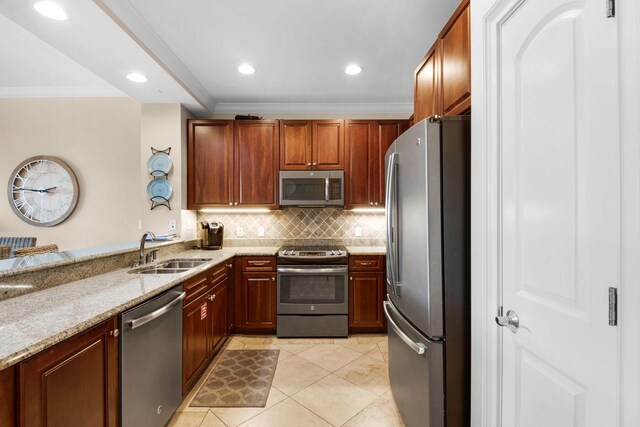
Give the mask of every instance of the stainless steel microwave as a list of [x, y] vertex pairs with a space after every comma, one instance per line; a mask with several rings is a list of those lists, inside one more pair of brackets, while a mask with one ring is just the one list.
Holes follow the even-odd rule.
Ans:
[[344, 171], [279, 171], [280, 188], [280, 206], [344, 206]]

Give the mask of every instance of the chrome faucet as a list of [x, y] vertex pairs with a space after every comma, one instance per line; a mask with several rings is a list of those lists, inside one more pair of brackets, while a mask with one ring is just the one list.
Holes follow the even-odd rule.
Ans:
[[157, 250], [153, 251], [148, 255], [152, 256], [152, 260], [147, 260], [147, 256], [145, 254], [145, 244], [147, 236], [151, 237], [154, 241], [156, 237], [154, 233], [150, 231], [146, 231], [142, 236], [140, 243], [140, 251], [139, 258], [136, 264], [139, 265], [143, 265], [150, 261], [155, 261], [155, 254]]

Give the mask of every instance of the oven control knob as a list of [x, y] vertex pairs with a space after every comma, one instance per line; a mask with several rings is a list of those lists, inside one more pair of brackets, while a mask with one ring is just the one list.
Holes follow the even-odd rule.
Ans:
[[288, 253], [287, 249], [286, 251], [285, 249], [282, 253], [282, 255], [286, 256]]
[[335, 253], [335, 251], [333, 250], [331, 250], [330, 255], [334, 255]]
[[315, 310], [315, 306], [310, 306], [310, 310], [313, 311]]
[[340, 250], [338, 250], [337, 255], [342, 255], [342, 251]]

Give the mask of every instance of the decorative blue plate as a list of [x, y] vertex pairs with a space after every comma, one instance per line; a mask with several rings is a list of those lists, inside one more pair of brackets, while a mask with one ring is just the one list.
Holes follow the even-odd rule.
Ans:
[[148, 160], [147, 165], [148, 172], [153, 175], [157, 175], [159, 171], [165, 174], [168, 174], [172, 168], [172, 161], [169, 155], [163, 152], [157, 152], [151, 156]]
[[173, 190], [171, 185], [169, 181], [165, 179], [153, 179], [147, 186], [147, 193], [149, 198], [157, 197], [161, 197], [168, 200], [172, 197]]

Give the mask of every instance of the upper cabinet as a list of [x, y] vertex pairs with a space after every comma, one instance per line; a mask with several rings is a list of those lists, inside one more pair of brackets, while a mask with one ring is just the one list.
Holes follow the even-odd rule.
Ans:
[[280, 170], [344, 170], [345, 164], [344, 120], [316, 120], [312, 121], [296, 120], [281, 120], [280, 125]]
[[456, 115], [468, 112], [471, 104], [471, 80], [470, 41], [470, 0], [463, 0], [443, 29], [434, 44], [416, 69], [414, 84], [414, 124], [432, 115]]
[[188, 167], [187, 173], [188, 209], [197, 209], [210, 206], [229, 206], [234, 204], [234, 122], [227, 120], [189, 120], [188, 125], [188, 142], [187, 151]]
[[345, 179], [345, 209], [349, 209], [361, 207], [384, 207], [384, 173], [385, 169], [384, 157], [388, 148], [408, 126], [408, 122], [404, 120], [346, 120], [345, 125], [347, 160]]
[[236, 150], [235, 197], [234, 206], [263, 207], [276, 209], [278, 205], [278, 175], [279, 153], [279, 120], [237, 120], [235, 124], [235, 146]]
[[442, 107], [444, 115], [454, 115], [462, 113], [470, 108], [471, 90], [470, 35], [470, 19], [469, 0], [465, 0], [457, 10], [443, 31], [440, 36], [442, 73], [441, 74], [442, 96]]
[[239, 206], [277, 208], [278, 202], [279, 126], [278, 120], [188, 120], [187, 167], [188, 208], [194, 210], [208, 207]]

